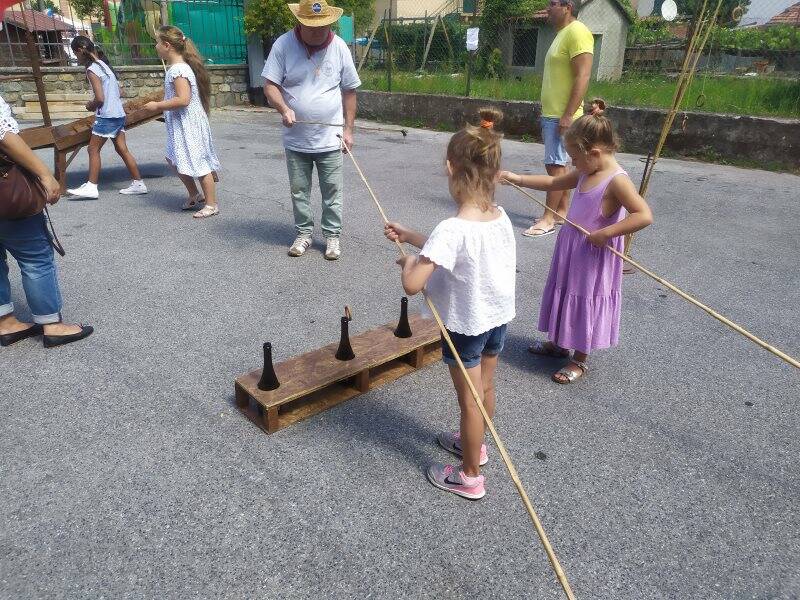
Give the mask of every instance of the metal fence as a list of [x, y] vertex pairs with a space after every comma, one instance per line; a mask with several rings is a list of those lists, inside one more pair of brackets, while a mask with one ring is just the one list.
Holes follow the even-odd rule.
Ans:
[[[455, 0], [377, 0], [374, 22], [359, 31], [352, 49], [366, 87], [382, 90], [477, 95], [507, 99], [538, 99], [546, 54], [557, 32], [548, 21], [546, 2], [539, 3], [543, 8], [520, 13], [496, 11], [488, 19], [485, 11], [490, 2]], [[686, 96], [690, 108], [749, 114], [771, 114], [800, 117], [800, 7], [795, 0], [753, 0], [749, 9], [746, 0], [741, 8], [722, 12], [700, 58], [692, 92]], [[603, 96], [613, 104], [668, 105], [674, 85], [674, 76], [680, 69], [694, 25], [695, 15], [687, 14], [668, 22], [659, 15], [660, 0], [638, 0], [644, 14], [649, 5], [651, 14], [639, 17], [618, 0], [583, 0], [577, 16], [594, 34], [594, 56], [589, 94]], [[480, 27], [480, 46], [476, 53], [468, 53], [464, 44], [468, 27]]]
[[50, 0], [40, 0], [17, 5], [5, 11], [0, 39], [0, 66], [25, 67], [31, 64], [27, 40], [28, 31], [32, 34], [38, 50], [42, 66], [73, 66], [78, 64], [69, 44], [76, 35], [87, 36], [100, 46], [114, 65], [132, 65], [155, 64], [160, 62], [155, 50], [155, 30], [163, 24], [178, 26], [192, 40], [210, 64], [238, 64], [246, 62], [246, 39], [243, 27], [243, 0], [175, 0], [156, 2], [152, 0], [122, 0], [118, 2], [98, 2], [90, 6], [82, 2], [81, 6], [90, 13], [81, 13], [69, 2], [62, 0], [57, 4]]

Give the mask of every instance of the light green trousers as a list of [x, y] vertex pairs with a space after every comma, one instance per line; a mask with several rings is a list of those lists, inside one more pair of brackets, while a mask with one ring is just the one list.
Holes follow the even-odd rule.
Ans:
[[343, 154], [340, 150], [318, 153], [298, 152], [288, 149], [285, 149], [296, 230], [298, 234], [312, 234], [314, 226], [313, 211], [310, 202], [313, 168], [316, 164], [322, 200], [321, 226], [323, 234], [326, 238], [340, 236], [342, 225]]

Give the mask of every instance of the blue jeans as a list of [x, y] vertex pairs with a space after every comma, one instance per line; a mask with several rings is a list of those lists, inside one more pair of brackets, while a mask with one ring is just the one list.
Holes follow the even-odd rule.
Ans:
[[[461, 361], [467, 369], [480, 365], [482, 355], [496, 356], [502, 351], [507, 334], [507, 325], [505, 324], [474, 336], [470, 336], [447, 330]], [[447, 365], [456, 366], [457, 362], [444, 338], [442, 338], [442, 350], [443, 360]]]
[[56, 323], [61, 321], [62, 299], [59, 288], [53, 250], [46, 227], [44, 213], [18, 220], [0, 220], [0, 317], [14, 313], [14, 308], [11, 299], [7, 253], [15, 258], [21, 272], [23, 288], [35, 323], [42, 324]]
[[314, 227], [313, 212], [310, 203], [313, 168], [316, 164], [322, 200], [321, 226], [323, 235], [327, 238], [340, 236], [342, 223], [343, 156], [341, 150], [317, 153], [298, 152], [285, 148], [296, 231], [298, 235], [311, 235]]
[[116, 138], [120, 133], [124, 133], [125, 129], [126, 117], [115, 118], [97, 117], [96, 118], [92, 128], [92, 134], [100, 137], [112, 139]]
[[545, 149], [545, 156], [544, 161], [545, 165], [552, 165], [567, 166], [569, 159], [559, 127], [559, 119], [548, 117], [541, 117], [541, 123], [542, 133]]

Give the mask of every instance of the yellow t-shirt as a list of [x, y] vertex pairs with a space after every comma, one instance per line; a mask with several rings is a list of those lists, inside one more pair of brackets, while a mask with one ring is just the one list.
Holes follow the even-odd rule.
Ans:
[[[568, 103], [574, 79], [570, 60], [583, 53], [593, 54], [594, 42], [593, 36], [589, 29], [577, 19], [558, 32], [546, 55], [543, 75], [541, 101], [542, 105], [542, 113], [543, 117], [561, 118]], [[583, 113], [583, 106], [581, 101], [573, 118], [579, 118]]]

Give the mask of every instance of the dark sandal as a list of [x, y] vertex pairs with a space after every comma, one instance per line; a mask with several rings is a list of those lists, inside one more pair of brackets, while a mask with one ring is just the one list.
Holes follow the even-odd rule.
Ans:
[[569, 350], [557, 347], [551, 343], [546, 343], [535, 339], [531, 346], [528, 347], [528, 352], [535, 355], [556, 358], [564, 358], [570, 355]]
[[57, 335], [43, 335], [43, 346], [46, 348], [52, 348], [75, 342], [83, 339], [91, 335], [94, 330], [92, 326], [80, 324], [81, 331], [73, 334]]
[[[572, 383], [583, 376], [588, 371], [588, 367], [585, 362], [573, 360], [570, 363], [552, 375], [551, 379], [556, 383], [564, 385]], [[572, 363], [581, 369], [579, 373], [568, 368]], [[565, 380], [558, 378], [560, 374]]]
[[34, 336], [42, 334], [43, 329], [41, 325], [35, 323], [34, 325], [26, 329], [19, 331], [6, 334], [0, 334], [0, 346], [9, 346], [15, 343]]

